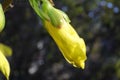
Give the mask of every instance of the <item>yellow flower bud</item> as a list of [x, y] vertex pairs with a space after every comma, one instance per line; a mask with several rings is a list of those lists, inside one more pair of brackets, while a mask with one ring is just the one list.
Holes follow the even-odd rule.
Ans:
[[81, 39], [77, 33], [70, 24], [69, 22], [70, 22], [69, 18], [65, 13], [58, 9], [54, 8], [50, 2], [48, 1], [50, 0], [41, 0], [42, 2], [40, 5], [40, 1], [36, 0], [29, 0], [32, 7], [35, 11], [40, 17], [41, 18], [44, 25], [47, 30], [56, 43], [58, 47], [67, 61], [75, 67], [81, 68], [80, 67], [83, 69], [85, 68], [85, 60], [87, 59], [86, 54], [86, 48], [84, 40], [82, 38]]
[[5, 25], [5, 18], [4, 14], [1, 3], [0, 5], [0, 33], [2, 31]]
[[75, 67], [81, 68], [84, 69], [85, 65], [85, 63], [84, 63], [86, 59], [86, 47], [83, 39], [79, 37], [77, 33], [76, 32], [69, 23], [66, 23], [66, 21], [63, 21], [63, 25], [62, 23], [60, 27], [56, 27], [51, 24], [50, 22], [46, 21], [44, 23], [45, 27], [56, 43], [63, 55], [67, 61]]
[[0, 70], [5, 76], [7, 80], [9, 80], [10, 71], [10, 67], [8, 62], [3, 53], [0, 51]]

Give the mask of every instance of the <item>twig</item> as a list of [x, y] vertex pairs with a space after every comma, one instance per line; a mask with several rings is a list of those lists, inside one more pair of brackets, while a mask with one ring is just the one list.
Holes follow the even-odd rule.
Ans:
[[3, 7], [4, 13], [8, 8], [9, 7], [13, 7], [13, 5], [11, 3], [14, 1], [12, 0], [5, 0], [2, 5]]
[[48, 1], [54, 6], [55, 5], [53, 1], [51, 0]]

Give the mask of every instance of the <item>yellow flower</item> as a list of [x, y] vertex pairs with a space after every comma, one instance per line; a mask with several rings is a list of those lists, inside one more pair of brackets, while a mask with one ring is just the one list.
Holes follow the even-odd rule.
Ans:
[[84, 69], [85, 65], [85, 63], [84, 63], [87, 58], [86, 55], [86, 48], [84, 40], [82, 38], [81, 39], [77, 33], [70, 24], [69, 22], [70, 22], [69, 18], [68, 17], [65, 13], [60, 10], [53, 7], [51, 3], [47, 0], [40, 0], [42, 1], [41, 8], [39, 4], [40, 4], [39, 1], [31, 0], [29, 0], [31, 5], [36, 12], [40, 17], [41, 18], [44, 25], [47, 30], [56, 43], [61, 52], [67, 61], [75, 67], [81, 68]]
[[2, 31], [5, 25], [5, 18], [4, 14], [1, 3], [0, 5], [0, 33]]

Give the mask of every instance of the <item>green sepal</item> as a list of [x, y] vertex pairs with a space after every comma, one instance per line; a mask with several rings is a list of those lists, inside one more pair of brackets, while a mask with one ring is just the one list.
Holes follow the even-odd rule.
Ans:
[[62, 15], [64, 18], [66, 22], [70, 23], [71, 21], [69, 18], [66, 13], [60, 10], [59, 11]]
[[64, 21], [66, 21], [68, 24], [70, 21], [70, 20], [68, 16], [62, 11], [53, 7], [53, 8], [48, 11], [48, 15], [50, 18], [50, 20], [53, 26], [54, 25], [56, 27], [61, 25], [63, 22]]
[[[53, 7], [51, 3], [50, 4], [49, 0], [29, 0], [30, 3], [32, 7], [35, 11], [40, 17], [43, 21], [46, 20], [50, 21], [53, 26], [58, 27], [64, 22], [62, 21], [65, 21], [69, 23], [70, 21], [69, 17], [62, 11]], [[39, 2], [42, 1], [42, 3]]]
[[40, 5], [40, 1], [38, 0], [29, 0], [30, 4], [35, 11], [38, 15], [39, 16], [40, 16], [42, 20], [49, 20], [48, 14], [47, 16], [42, 10]]
[[64, 20], [69, 23], [70, 21], [69, 17], [62, 11], [53, 7], [51, 3], [50, 4], [49, 0], [41, 0], [42, 2], [42, 10], [43, 10], [45, 14], [47, 14], [50, 19], [51, 22], [53, 26], [57, 27], [61, 25], [62, 24]]

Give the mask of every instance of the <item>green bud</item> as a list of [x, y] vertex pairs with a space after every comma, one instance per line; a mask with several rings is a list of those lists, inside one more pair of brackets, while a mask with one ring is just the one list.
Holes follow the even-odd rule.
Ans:
[[51, 22], [53, 26], [58, 27], [65, 21], [69, 23], [70, 21], [69, 17], [62, 11], [53, 7], [53, 5], [48, 1], [50, 0], [41, 0], [42, 3], [39, 2], [41, 1], [35, 0], [29, 0], [31, 5], [35, 11], [41, 18], [43, 21], [46, 20], [50, 21]]
[[4, 14], [1, 3], [0, 5], [0, 33], [2, 31], [5, 25], [5, 18]]

